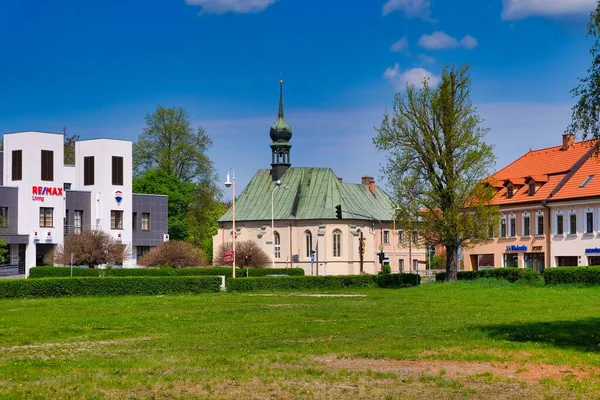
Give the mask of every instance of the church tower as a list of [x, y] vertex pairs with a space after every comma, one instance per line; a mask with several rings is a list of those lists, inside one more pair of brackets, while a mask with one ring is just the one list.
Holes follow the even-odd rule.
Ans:
[[278, 181], [281, 177], [291, 165], [290, 156], [290, 151], [291, 147], [290, 140], [292, 136], [292, 129], [289, 124], [285, 121], [283, 103], [283, 80], [280, 80], [280, 94], [278, 118], [272, 126], [270, 130], [270, 135], [272, 142], [270, 146], [272, 151], [271, 174], [273, 181]]

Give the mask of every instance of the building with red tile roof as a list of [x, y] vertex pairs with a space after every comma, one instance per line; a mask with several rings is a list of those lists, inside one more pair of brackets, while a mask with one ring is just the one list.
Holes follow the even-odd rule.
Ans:
[[[594, 259], [584, 256], [587, 250], [600, 252], [600, 221], [598, 217], [600, 209], [600, 163], [597, 158], [598, 142], [594, 141], [575, 142], [574, 135], [564, 134], [561, 145], [528, 152], [490, 177], [487, 182], [497, 190], [492, 202], [500, 210], [500, 222], [489, 241], [463, 251], [465, 269], [472, 270], [484, 268], [512, 266], [542, 270], [547, 266], [600, 264], [600, 258]], [[591, 247], [591, 239], [596, 240], [597, 235], [598, 239], [597, 247]]]

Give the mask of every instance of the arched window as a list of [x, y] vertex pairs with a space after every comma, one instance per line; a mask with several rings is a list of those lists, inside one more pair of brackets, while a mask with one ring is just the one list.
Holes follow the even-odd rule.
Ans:
[[310, 257], [311, 256], [312, 244], [312, 234], [309, 230], [305, 231], [305, 237], [306, 257]]
[[336, 257], [341, 257], [341, 235], [342, 237], [341, 231], [336, 229], [333, 233], [333, 256]]
[[278, 259], [281, 257], [281, 252], [280, 248], [281, 240], [280, 235], [278, 232], [274, 232], [274, 257]]

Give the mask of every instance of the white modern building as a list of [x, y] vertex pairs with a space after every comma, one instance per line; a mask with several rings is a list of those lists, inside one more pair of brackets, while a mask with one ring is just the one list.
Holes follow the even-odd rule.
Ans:
[[102, 229], [124, 245], [131, 247], [131, 258], [123, 262], [125, 266], [134, 266], [138, 257], [164, 240], [168, 240], [167, 229], [167, 197], [158, 195], [137, 195], [132, 193], [132, 141], [105, 139], [82, 140], [75, 143], [74, 165], [65, 165], [64, 160], [64, 134], [28, 131], [4, 134], [4, 151], [0, 153], [0, 214], [3, 218], [0, 227], [0, 238], [9, 243], [10, 257], [9, 265], [18, 266], [19, 273], [28, 274], [30, 267], [44, 264], [44, 256], [57, 245], [63, 243], [65, 236], [91, 229]]

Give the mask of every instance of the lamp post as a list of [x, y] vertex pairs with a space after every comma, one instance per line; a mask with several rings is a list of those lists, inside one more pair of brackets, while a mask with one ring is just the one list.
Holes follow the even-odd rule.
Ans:
[[[272, 268], [276, 267], [275, 266], [275, 254], [276, 250], [275, 246], [274, 225], [274, 193], [277, 188], [281, 187], [281, 181], [277, 180], [275, 186], [272, 191], [271, 201], [272, 221], [272, 228], [271, 232], [272, 240]], [[282, 189], [287, 189], [288, 187], [283, 185]]]
[[[235, 219], [235, 173], [234, 169], [230, 168], [227, 172], [227, 179], [225, 185], [227, 188], [232, 187], [232, 212], [233, 216], [232, 221], [232, 246], [233, 256], [232, 277], [235, 278], [236, 276], [236, 242]], [[233, 171], [232, 172], [232, 179], [230, 180], [229, 170]]]

